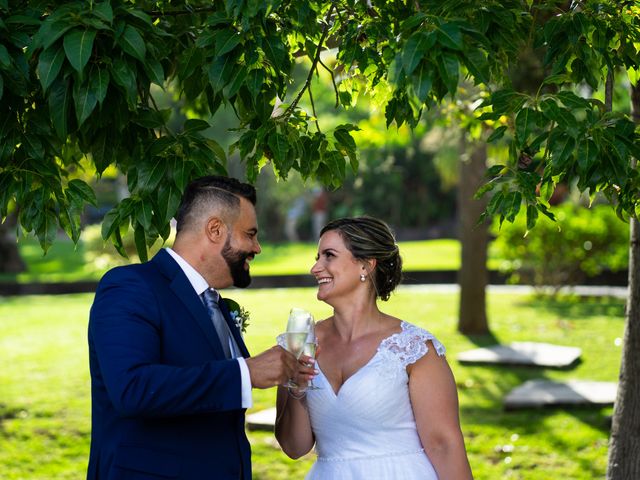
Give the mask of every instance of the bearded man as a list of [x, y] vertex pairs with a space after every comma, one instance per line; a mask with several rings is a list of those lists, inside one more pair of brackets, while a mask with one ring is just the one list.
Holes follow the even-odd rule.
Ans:
[[238, 326], [233, 322], [227, 302], [220, 297], [219, 290], [232, 286], [246, 288], [251, 282], [249, 262], [261, 251], [255, 207], [256, 193], [252, 186], [227, 177], [206, 176], [187, 185], [176, 217], [177, 233], [173, 248], [162, 249], [150, 262], [113, 268], [100, 281], [90, 313], [88, 335], [92, 396], [92, 421], [91, 446], [87, 479], [150, 479], [154, 478], [238, 480], [251, 478], [250, 448], [244, 429], [245, 410], [252, 406], [252, 388], [269, 388], [286, 382], [297, 369], [297, 360], [278, 345], [250, 358]]

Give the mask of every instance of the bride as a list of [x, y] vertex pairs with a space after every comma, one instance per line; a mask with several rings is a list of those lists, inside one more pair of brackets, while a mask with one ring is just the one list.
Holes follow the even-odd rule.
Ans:
[[[285, 453], [296, 459], [310, 451], [315, 444], [317, 459], [306, 478], [311, 480], [388, 479], [468, 479], [472, 476], [459, 423], [457, 391], [452, 373], [445, 358], [443, 345], [428, 331], [380, 311], [376, 299], [387, 300], [401, 279], [401, 258], [392, 233], [384, 222], [370, 217], [336, 219], [321, 230], [317, 260], [311, 271], [318, 283], [317, 298], [333, 307], [333, 315], [316, 325], [319, 346], [314, 383], [318, 390], [278, 388], [276, 437]], [[296, 383], [304, 387], [311, 377], [299, 375]], [[314, 360], [302, 356], [301, 362]]]

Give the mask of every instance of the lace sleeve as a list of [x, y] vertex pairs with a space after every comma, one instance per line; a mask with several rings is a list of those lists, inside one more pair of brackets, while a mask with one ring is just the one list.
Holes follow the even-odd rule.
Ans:
[[393, 353], [400, 361], [404, 367], [414, 363], [421, 358], [427, 353], [429, 348], [426, 342], [431, 341], [438, 355], [441, 356], [445, 354], [445, 348], [441, 342], [437, 340], [433, 334], [419, 327], [403, 322], [402, 325], [402, 332], [386, 339], [381, 347]]

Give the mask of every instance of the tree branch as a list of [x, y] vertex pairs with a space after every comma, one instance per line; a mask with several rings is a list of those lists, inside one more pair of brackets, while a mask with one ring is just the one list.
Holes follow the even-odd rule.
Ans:
[[320, 55], [323, 49], [322, 48], [323, 43], [327, 36], [330, 26], [329, 20], [335, 6], [333, 3], [328, 11], [325, 22], [325, 26], [321, 35], [313, 61], [307, 78], [302, 88], [293, 101], [282, 115], [278, 116], [279, 118], [288, 116], [298, 104], [305, 90], [309, 88], [312, 79], [313, 73], [317, 68], [317, 65], [320, 59]]
[[321, 133], [321, 132], [316, 111], [311, 88], [308, 88], [308, 92], [314, 118], [314, 120], [318, 132]]
[[605, 86], [605, 107], [607, 112], [612, 112], [613, 90], [614, 76], [612, 67], [608, 67], [608, 71]]
[[319, 59], [318, 62], [321, 66], [325, 68], [330, 75], [334, 90], [336, 99], [335, 104], [335, 108], [339, 108], [339, 95], [338, 88], [336, 84], [334, 75], [332, 70], [327, 66], [323, 63], [321, 59]]
[[145, 13], [153, 18], [157, 18], [165, 16], [174, 16], [189, 15], [203, 13], [211, 13], [217, 10], [215, 7], [202, 7], [198, 8], [194, 8], [189, 10], [178, 10], [162, 11], [154, 10], [148, 11], [144, 11]]

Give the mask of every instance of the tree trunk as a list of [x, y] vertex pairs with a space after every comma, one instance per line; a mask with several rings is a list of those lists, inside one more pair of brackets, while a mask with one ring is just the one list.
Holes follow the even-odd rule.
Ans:
[[26, 265], [20, 255], [16, 238], [15, 227], [16, 229], [16, 217], [15, 213], [10, 213], [3, 223], [0, 223], [0, 273], [18, 273], [26, 271]]
[[[640, 225], [637, 219], [632, 218], [630, 232], [629, 269], [629, 292], [626, 309], [626, 320], [621, 365], [610, 440], [607, 476], [608, 480], [640, 479], [640, 319]], [[640, 124], [640, 84], [632, 86], [632, 109], [635, 122]]]
[[[461, 267], [458, 273], [458, 282], [460, 286], [459, 320], [458, 329], [462, 334], [484, 334], [489, 333], [488, 322], [486, 312], [486, 299], [485, 290], [488, 283], [487, 258], [488, 236], [488, 227], [486, 223], [478, 224], [478, 219], [486, 207], [485, 197], [479, 200], [474, 199], [474, 194], [483, 182], [486, 169], [487, 148], [484, 142], [473, 146], [473, 150], [468, 159], [460, 161], [460, 178], [458, 192], [459, 230], [459, 236], [461, 244]], [[463, 139], [463, 148], [465, 143]]]

